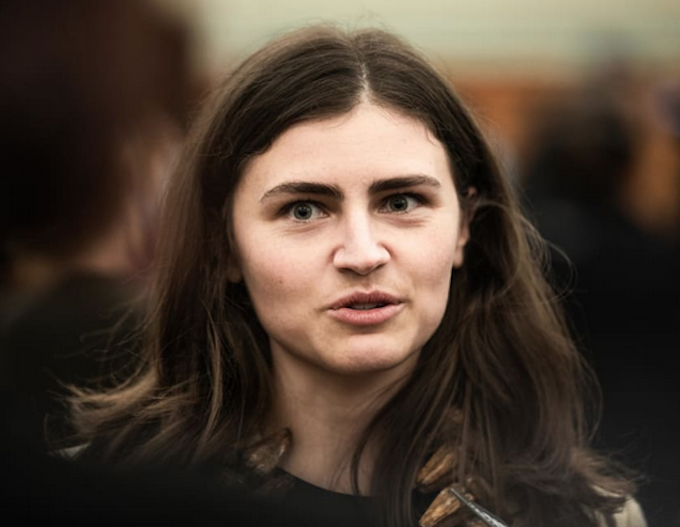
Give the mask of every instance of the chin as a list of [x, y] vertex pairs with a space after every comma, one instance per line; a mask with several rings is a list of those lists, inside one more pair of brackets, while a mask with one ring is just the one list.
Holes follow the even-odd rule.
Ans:
[[333, 369], [338, 373], [346, 375], [355, 375], [359, 376], [392, 372], [398, 375], [401, 373], [406, 374], [410, 372], [415, 365], [417, 359], [418, 353], [401, 353], [387, 354], [383, 352], [376, 353], [374, 350], [353, 350], [355, 351], [343, 353], [345, 359], [334, 365]]

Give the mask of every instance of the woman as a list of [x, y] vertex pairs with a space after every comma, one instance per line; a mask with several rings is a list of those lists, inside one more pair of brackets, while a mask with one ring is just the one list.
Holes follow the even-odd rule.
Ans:
[[92, 454], [118, 464], [167, 459], [191, 465], [209, 463], [224, 471], [229, 480], [302, 501], [312, 496], [334, 507], [350, 494], [368, 495], [357, 514], [373, 512], [380, 525], [426, 525], [475, 525], [475, 503], [512, 525], [590, 526], [615, 524], [614, 513], [624, 507], [632, 486], [587, 448], [584, 404], [589, 377], [570, 339], [537, 262], [543, 246], [520, 215], [515, 199], [474, 123], [441, 76], [411, 48], [392, 35], [371, 29], [350, 34], [319, 26], [288, 35], [252, 55], [227, 78], [197, 120], [182, 162], [168, 192], [152, 314], [147, 327], [146, 368], [113, 394], [81, 394], [75, 405], [76, 419]]

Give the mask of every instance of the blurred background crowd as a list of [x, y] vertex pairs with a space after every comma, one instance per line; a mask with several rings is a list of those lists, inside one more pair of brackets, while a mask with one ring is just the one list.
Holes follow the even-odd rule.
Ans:
[[134, 328], [143, 312], [148, 279], [155, 266], [153, 251], [159, 199], [193, 112], [213, 82], [241, 57], [280, 32], [312, 22], [335, 21], [350, 27], [378, 24], [401, 34], [436, 61], [477, 116], [536, 228], [552, 244], [547, 272], [565, 304], [574, 335], [602, 383], [604, 411], [595, 443], [645, 475], [639, 496], [651, 527], [680, 525], [680, 195], [680, 4], [670, 0], [540, 2], [535, 0], [439, 1], [335, 0], [322, 3], [307, 1], [174, 0], [97, 2], [86, 0], [1, 0], [0, 5], [0, 155], [0, 377], [4, 397], [12, 402], [13, 428], [39, 445], [67, 444], [68, 426], [63, 419], [63, 382], [92, 387], [124, 379], [136, 363]]

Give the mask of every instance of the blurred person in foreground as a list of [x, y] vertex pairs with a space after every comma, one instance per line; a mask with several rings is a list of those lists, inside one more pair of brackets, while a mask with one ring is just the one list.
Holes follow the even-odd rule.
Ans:
[[[573, 332], [582, 350], [592, 362], [603, 393], [603, 413], [595, 443], [647, 475], [638, 495], [651, 527], [678, 525], [680, 510], [680, 391], [678, 362], [674, 358], [680, 346], [680, 266], [676, 226], [656, 230], [636, 215], [637, 210], [651, 209], [648, 203], [630, 207], [640, 197], [637, 177], [642, 147], [648, 143], [639, 103], [636, 108], [630, 92], [620, 93], [626, 84], [618, 77], [599, 81], [554, 104], [538, 109], [532, 137], [533, 152], [526, 162], [524, 176], [527, 205], [542, 235], [553, 244], [552, 273], [557, 289], [564, 293]], [[644, 169], [660, 172], [666, 166], [659, 157]], [[663, 116], [671, 121], [680, 117], [677, 113]], [[646, 182], [656, 175], [645, 173]]]
[[590, 448], [587, 433], [592, 377], [564, 328], [561, 311], [541, 272], [542, 241], [524, 220], [508, 182], [471, 117], [446, 80], [427, 59], [394, 34], [376, 29], [352, 31], [322, 25], [287, 34], [256, 51], [224, 77], [195, 120], [166, 196], [158, 254], [165, 265], [155, 277], [143, 356], [145, 363], [130, 382], [109, 392], [80, 391], [74, 399], [74, 416], [85, 443], [78, 459], [96, 459], [121, 469], [168, 459], [187, 467], [208, 465], [239, 487], [273, 495], [301, 510], [317, 510], [350, 526], [421, 527], [488, 526], [566, 527], [645, 526], [630, 479]]
[[130, 334], [141, 313], [155, 237], [158, 193], [175, 144], [184, 124], [190, 83], [185, 28], [144, 1], [93, 2], [86, 0], [4, 0], [0, 5], [0, 156], [2, 163], [0, 199], [0, 355], [2, 388], [13, 393], [34, 419], [26, 422], [27, 431], [37, 442], [53, 441], [52, 448], [67, 441], [70, 431], [63, 417], [63, 383], [87, 387], [120, 383], [132, 369], [135, 354]]

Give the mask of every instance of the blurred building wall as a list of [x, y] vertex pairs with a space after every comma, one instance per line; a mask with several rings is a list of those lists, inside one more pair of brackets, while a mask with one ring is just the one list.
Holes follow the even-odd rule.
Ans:
[[201, 39], [200, 60], [212, 68], [220, 68], [225, 58], [249, 52], [278, 32], [314, 21], [333, 20], [349, 24], [381, 24], [403, 35], [419, 46], [446, 61], [456, 62], [457, 67], [484, 72], [491, 72], [517, 75], [539, 68], [552, 71], [579, 67], [597, 55], [617, 50], [639, 60], [661, 64], [676, 62], [680, 54], [680, 2], [674, 0], [574, 0], [567, 2], [556, 0], [427, 0], [419, 2], [411, 0], [232, 0], [162, 0], [182, 10], [195, 20]]

